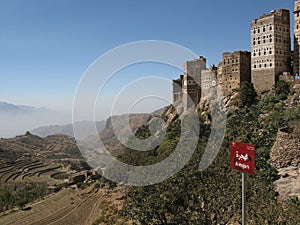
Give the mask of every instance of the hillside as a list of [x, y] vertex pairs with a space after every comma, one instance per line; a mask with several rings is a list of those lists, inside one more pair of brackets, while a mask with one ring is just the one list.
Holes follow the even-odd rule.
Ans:
[[[99, 136], [90, 136], [78, 142], [79, 147], [82, 154], [86, 160], [91, 166], [96, 167], [107, 167], [107, 162], [106, 157], [108, 153], [113, 154], [111, 155], [117, 156], [123, 153], [126, 148], [118, 139], [115, 134], [114, 128], [112, 122], [114, 120], [114, 124], [121, 123], [127, 118], [129, 119], [129, 127], [134, 134], [137, 130], [137, 129], [148, 123], [152, 118], [156, 116], [160, 116], [167, 109], [163, 108], [154, 112], [150, 114], [145, 113], [137, 114], [132, 114], [128, 115], [126, 114], [113, 116], [108, 118], [106, 122], [105, 128], [99, 133]], [[119, 131], [122, 133], [123, 126], [119, 126], [121, 127]]]
[[[299, 170], [299, 148], [291, 141], [284, 140], [280, 143], [284, 146], [292, 145], [294, 149], [288, 148], [281, 149], [276, 147], [280, 134], [280, 128], [295, 126], [294, 130], [299, 130], [300, 112], [300, 91], [297, 85], [291, 84], [291, 88], [283, 89], [278, 86], [273, 94], [262, 96], [259, 102], [252, 98], [251, 104], [230, 109], [227, 113], [227, 127], [224, 141], [218, 155], [209, 168], [201, 172], [198, 169], [200, 160], [203, 155], [210, 131], [209, 126], [205, 126], [209, 121], [206, 116], [207, 112], [199, 111], [202, 129], [199, 139], [198, 147], [189, 163], [178, 173], [161, 183], [143, 187], [132, 187], [127, 196], [124, 212], [124, 216], [144, 224], [240, 224], [241, 218], [241, 173], [230, 169], [229, 162], [229, 141], [238, 141], [255, 144], [256, 148], [256, 174], [247, 176], [246, 189], [246, 205], [247, 224], [298, 224], [300, 220], [300, 203], [292, 183], [281, 182], [286, 186], [278, 184], [279, 177], [287, 177], [297, 183], [294, 172]], [[141, 157], [139, 153], [127, 149], [119, 158], [125, 162], [137, 165], [145, 165], [163, 160], [175, 149], [180, 133], [180, 124], [177, 119], [169, 128], [166, 137], [159, 147], [145, 154]], [[294, 166], [293, 174], [282, 174], [277, 169], [276, 165], [289, 166]], [[270, 160], [270, 153], [273, 146], [281, 151], [282, 156], [275, 157], [277, 164]], [[237, 102], [243, 102], [240, 98]]]
[[62, 134], [67, 135], [71, 137], [74, 137], [73, 127], [74, 125], [77, 129], [78, 133], [76, 133], [77, 137], [75, 137], [81, 140], [86, 138], [94, 133], [93, 131], [96, 126], [97, 131], [100, 132], [102, 131], [105, 125], [105, 121], [98, 121], [94, 122], [90, 121], [78, 121], [80, 122], [76, 122], [73, 124], [59, 125], [55, 125], [45, 126], [39, 127], [32, 130], [30, 132], [39, 136], [44, 137], [51, 135], [58, 134]]

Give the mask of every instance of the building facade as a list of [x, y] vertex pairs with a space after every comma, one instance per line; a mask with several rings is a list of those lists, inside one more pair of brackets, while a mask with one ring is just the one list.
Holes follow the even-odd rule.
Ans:
[[201, 99], [207, 97], [205, 98], [210, 98], [216, 96], [217, 96], [217, 92], [216, 88], [217, 84], [217, 67], [216, 67], [213, 65], [206, 69], [202, 70], [201, 73]]
[[295, 75], [299, 75], [300, 73], [300, 64], [299, 59], [300, 61], [299, 53], [300, 55], [300, 48], [299, 50], [300, 44], [300, 0], [296, 0], [294, 4], [294, 45], [293, 64], [293, 74]]
[[231, 94], [235, 91], [234, 90], [240, 87], [240, 83], [244, 81], [251, 82], [251, 56], [250, 52], [244, 51], [236, 51], [232, 53], [228, 52], [223, 53], [222, 58], [222, 60], [218, 67], [217, 74], [217, 79], [219, 87], [226, 96]]
[[251, 22], [251, 79], [257, 92], [262, 93], [266, 91], [272, 90], [280, 74], [291, 70], [291, 51], [290, 28], [290, 15], [289, 10], [279, 9], [277, 11], [273, 10], [270, 14], [264, 15], [256, 19]]

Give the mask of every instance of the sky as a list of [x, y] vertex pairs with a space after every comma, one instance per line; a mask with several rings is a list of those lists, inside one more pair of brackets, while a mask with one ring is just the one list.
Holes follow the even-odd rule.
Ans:
[[[218, 0], [203, 1], [199, 0], [188, 0], [184, 1], [174, 0], [153, 0], [149, 1], [133, 0], [122, 1], [112, 0], [91, 0], [87, 1], [79, 0], [0, 0], [0, 101], [5, 101], [15, 104], [29, 105], [39, 107], [44, 107], [71, 115], [73, 100], [81, 80], [91, 64], [98, 58], [112, 49], [128, 43], [145, 40], [160, 40], [177, 44], [207, 58], [207, 66], [220, 63], [222, 52], [240, 50], [250, 50], [250, 24], [252, 20], [274, 9], [283, 8], [293, 11], [293, 0], [230, 0], [226, 1]], [[105, 107], [119, 93], [132, 82], [142, 77], [156, 76], [164, 78], [160, 82], [155, 79], [149, 80], [148, 88], [159, 83], [158, 88], [161, 92], [157, 93], [160, 97], [151, 102], [147, 101], [137, 106], [135, 111], [150, 111], [168, 103], [171, 99], [171, 80], [176, 78], [182, 73], [182, 69], [155, 63], [145, 63], [141, 65], [130, 66], [119, 71], [106, 87], [106, 91], [102, 93], [102, 102], [98, 102], [99, 119], [106, 119], [110, 110]], [[145, 85], [135, 85], [129, 95], [142, 95]], [[121, 102], [125, 105], [130, 104], [129, 99], [123, 98]], [[122, 107], [116, 113], [126, 113]], [[68, 115], [66, 120], [71, 119]]]

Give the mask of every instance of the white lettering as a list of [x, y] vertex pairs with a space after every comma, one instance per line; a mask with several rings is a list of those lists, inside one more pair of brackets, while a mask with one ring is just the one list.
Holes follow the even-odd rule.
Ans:
[[244, 163], [235, 162], [235, 166], [238, 167], [242, 168], [243, 169], [250, 169], [249, 165], [243, 164]]

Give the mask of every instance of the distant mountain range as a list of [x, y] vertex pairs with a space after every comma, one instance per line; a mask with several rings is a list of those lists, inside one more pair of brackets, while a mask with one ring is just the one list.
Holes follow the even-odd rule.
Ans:
[[6, 102], [0, 102], [0, 112], [8, 113], [9, 112], [34, 112], [44, 110], [46, 110], [46, 108], [40, 108], [24, 105], [16, 105]]
[[81, 139], [79, 140], [84, 139], [89, 136], [95, 134], [94, 130], [96, 125], [96, 128], [98, 133], [102, 131], [104, 129], [105, 125], [105, 121], [95, 121], [97, 122], [89, 121], [82, 121], [78, 122], [73, 123], [75, 124], [58, 125], [54, 125], [38, 127], [38, 128], [31, 130], [32, 133], [42, 137], [45, 137], [51, 135], [58, 134], [62, 134], [74, 137], [73, 126], [77, 127], [76, 128], [76, 138]]

